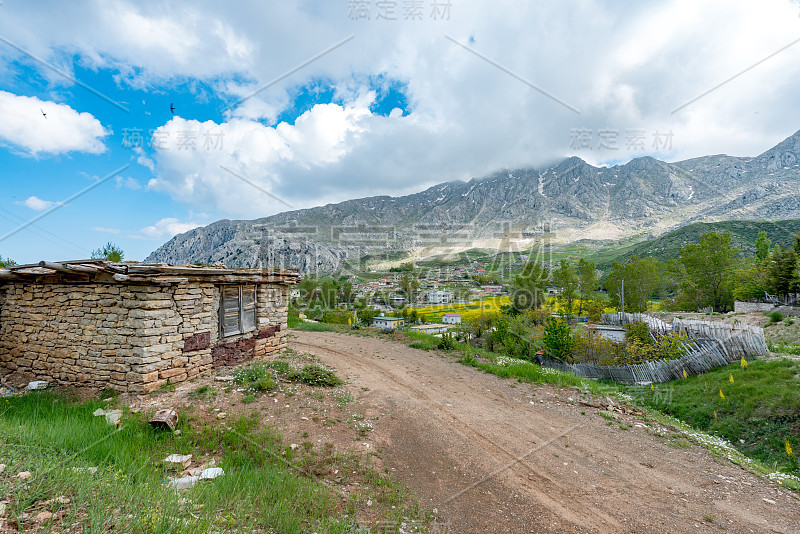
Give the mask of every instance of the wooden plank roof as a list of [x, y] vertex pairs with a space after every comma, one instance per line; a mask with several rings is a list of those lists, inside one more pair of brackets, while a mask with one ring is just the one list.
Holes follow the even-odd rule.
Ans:
[[0, 284], [8, 282], [55, 283], [86, 282], [146, 283], [162, 284], [181, 283], [192, 281], [201, 281], [215, 283], [252, 283], [267, 282], [283, 284], [296, 284], [300, 278], [299, 272], [293, 270], [275, 269], [242, 269], [228, 268], [223, 265], [207, 266], [186, 265], [176, 266], [165, 264], [145, 264], [134, 262], [121, 262], [117, 263], [94, 259], [52, 262], [44, 261], [34, 264], [16, 265], [0, 269]]

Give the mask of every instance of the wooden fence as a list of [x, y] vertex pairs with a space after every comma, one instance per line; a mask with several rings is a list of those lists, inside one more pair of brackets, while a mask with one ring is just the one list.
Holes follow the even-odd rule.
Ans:
[[679, 359], [671, 360], [650, 361], [637, 364], [610, 366], [588, 363], [568, 364], [539, 356], [538, 360], [541, 365], [572, 373], [585, 378], [598, 379], [602, 378], [624, 383], [634, 384], [667, 382], [684, 376], [704, 373], [716, 367], [726, 365], [738, 360], [744, 356], [755, 356], [765, 354], [768, 350], [762, 328], [744, 324], [731, 325], [723, 323], [675, 319], [672, 324], [644, 314], [603, 314], [603, 323], [620, 325], [638, 321], [647, 323], [655, 335], [662, 335], [669, 332], [685, 331], [690, 339], [684, 345], [686, 354]]

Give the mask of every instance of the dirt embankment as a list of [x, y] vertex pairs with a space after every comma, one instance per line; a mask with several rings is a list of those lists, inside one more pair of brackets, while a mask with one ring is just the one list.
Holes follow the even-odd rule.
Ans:
[[638, 420], [635, 415], [617, 414], [615, 419], [591, 406], [593, 401], [574, 390], [522, 384], [488, 375], [444, 357], [381, 340], [332, 333], [294, 332], [290, 347], [315, 354], [349, 380], [349, 388], [365, 415], [379, 420], [367, 440], [380, 451], [384, 467], [417, 493], [422, 503], [452, 525], [450, 532], [661, 532], [800, 532], [800, 501], [797, 496], [726, 461], [713, 459], [708, 452], [663, 429]]

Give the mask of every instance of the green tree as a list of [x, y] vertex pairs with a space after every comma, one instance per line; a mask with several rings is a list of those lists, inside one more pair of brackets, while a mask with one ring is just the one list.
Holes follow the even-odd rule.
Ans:
[[584, 301], [590, 299], [597, 289], [598, 285], [597, 271], [594, 263], [581, 258], [578, 263], [578, 290], [580, 297], [580, 301], [578, 315], [582, 315], [583, 311]]
[[716, 312], [726, 311], [733, 308], [733, 289], [738, 250], [732, 246], [730, 233], [709, 232], [700, 236], [698, 244], [688, 244], [681, 248], [679, 262], [679, 271], [680, 291], [677, 300], [684, 309], [692, 310], [711, 306]]
[[733, 295], [735, 299], [743, 301], [756, 299], [764, 297], [767, 290], [768, 266], [768, 261], [748, 261], [742, 263], [742, 267], [735, 272], [733, 287]]
[[767, 264], [767, 271], [766, 282], [767, 290], [772, 293], [784, 296], [797, 290], [797, 273], [798, 259], [797, 254], [794, 248], [783, 248], [776, 246], [769, 258]]
[[553, 273], [553, 284], [561, 289], [560, 298], [564, 303], [567, 311], [567, 316], [572, 315], [572, 305], [579, 287], [579, 278], [574, 267], [566, 259], [562, 259], [558, 268]]
[[541, 262], [535, 261], [530, 261], [524, 265], [521, 274], [517, 275], [514, 280], [512, 286], [512, 312], [520, 313], [527, 310], [540, 308], [545, 300], [545, 295], [549, 280], [549, 275], [548, 271]]
[[298, 285], [298, 287], [302, 299], [307, 304], [315, 300], [318, 287], [319, 287], [319, 283], [318, 279], [312, 276], [304, 276]]
[[340, 285], [339, 290], [340, 297], [342, 302], [349, 303], [353, 301], [354, 297], [353, 286], [351, 282], [345, 282]]
[[91, 257], [94, 259], [103, 259], [112, 262], [121, 262], [124, 258], [124, 253], [121, 248], [111, 242], [109, 242], [102, 247], [93, 251]]
[[547, 356], [564, 361], [568, 361], [575, 347], [575, 340], [572, 334], [572, 331], [568, 324], [560, 319], [550, 318], [545, 322], [543, 336], [542, 340]]
[[336, 305], [336, 300], [339, 290], [337, 282], [332, 279], [324, 279], [320, 286], [320, 298], [324, 307], [329, 308], [334, 308]]
[[417, 279], [412, 275], [407, 274], [403, 274], [400, 279], [398, 283], [399, 288], [403, 291], [409, 304], [415, 301], [416, 294], [419, 289], [419, 283]]
[[0, 255], [0, 268], [14, 266], [12, 265], [16, 265], [15, 261], [9, 258], [4, 258]]
[[771, 242], [767, 235], [765, 231], [759, 231], [755, 246], [756, 247], [755, 258], [757, 262], [765, 261], [769, 255], [770, 251]]
[[616, 261], [612, 265], [612, 270], [606, 282], [605, 287], [609, 294], [612, 307], [620, 308], [620, 295], [622, 291], [622, 282], [624, 279], [624, 300], [626, 312], [636, 313], [646, 311], [648, 307], [648, 301], [657, 291], [661, 285], [661, 270], [656, 259], [652, 258], [640, 259], [636, 256], [632, 256], [624, 265]]

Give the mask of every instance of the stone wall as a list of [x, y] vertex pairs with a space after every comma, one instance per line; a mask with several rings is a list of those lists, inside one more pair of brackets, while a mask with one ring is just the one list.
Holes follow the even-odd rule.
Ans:
[[32, 379], [47, 380], [58, 384], [142, 393], [156, 389], [164, 384], [190, 379], [219, 366], [239, 363], [251, 358], [265, 356], [284, 348], [288, 305], [288, 288], [275, 284], [259, 284], [257, 294], [257, 331], [219, 339], [219, 285], [196, 282], [171, 285], [122, 284], [104, 283], [39, 284], [14, 282], [0, 285], [0, 367], [6, 372], [17, 372]]

